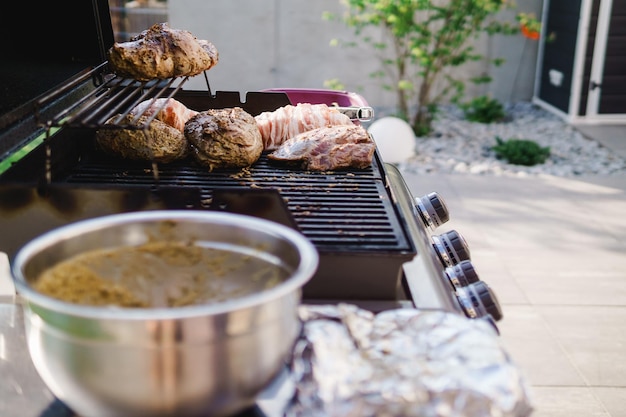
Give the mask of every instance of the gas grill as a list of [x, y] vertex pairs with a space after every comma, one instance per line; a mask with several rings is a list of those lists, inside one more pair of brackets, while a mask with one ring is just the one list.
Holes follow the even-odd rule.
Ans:
[[[292, 217], [296, 227], [316, 245], [323, 259], [317, 275], [305, 289], [306, 297], [321, 298], [393, 299], [398, 289], [401, 266], [415, 255], [415, 248], [409, 240], [385, 182], [384, 165], [377, 154], [370, 169], [328, 172], [307, 172], [291, 167], [271, 164], [265, 156], [248, 169], [217, 170], [212, 172], [187, 160], [155, 166], [150, 163], [116, 159], [99, 153], [93, 146], [93, 126], [71, 120], [60, 131], [45, 140], [43, 144], [10, 168], [0, 179], [13, 185], [7, 192], [16, 193], [16, 183], [39, 188], [35, 200], [46, 199], [46, 189], [63, 186], [67, 198], [73, 199], [94, 189], [158, 192], [162, 189], [176, 190], [186, 198], [180, 201], [181, 208], [236, 210], [245, 214], [255, 214], [255, 204], [244, 201], [255, 198], [260, 190], [279, 193], [289, 210], [284, 217]], [[289, 103], [285, 95], [274, 92], [260, 93], [242, 103], [219, 103], [220, 108], [234, 104], [243, 107], [253, 115], [261, 111], [255, 103], [263, 103], [262, 109], [267, 109], [280, 94], [282, 103]], [[218, 98], [181, 91], [172, 96], [194, 109], [214, 108], [224, 95], [219, 93]], [[221, 197], [228, 190], [232, 204], [225, 205], [213, 200], [216, 190]], [[238, 203], [231, 200], [234, 193], [243, 200]], [[354, 285], [354, 276], [360, 277], [358, 285]], [[345, 288], [353, 288], [346, 294]], [[263, 102], [264, 95], [270, 98]]]
[[[321, 257], [318, 272], [303, 289], [304, 303], [352, 302], [376, 311], [400, 307], [443, 310], [490, 322], [495, 327], [502, 314], [494, 293], [478, 277], [471, 264], [468, 245], [457, 231], [437, 235], [434, 230], [449, 218], [445, 203], [435, 192], [414, 199], [396, 167], [383, 162], [377, 151], [369, 169], [312, 172], [270, 162], [265, 154], [249, 168], [208, 170], [187, 160], [166, 164], [121, 160], [103, 154], [94, 148], [94, 131], [103, 128], [125, 128], [140, 129], [144, 126], [103, 125], [112, 114], [127, 112], [143, 99], [172, 96], [194, 110], [239, 106], [253, 115], [298, 102], [325, 103], [353, 112], [366, 107], [365, 99], [353, 93], [319, 90], [277, 89], [247, 93], [242, 101], [239, 92], [212, 92], [207, 78], [207, 91], [184, 90], [185, 79], [140, 82], [119, 78], [107, 70], [106, 51], [114, 40], [106, 0], [74, 0], [69, 7], [90, 18], [76, 27], [68, 14], [48, 4], [35, 21], [52, 48], [67, 46], [63, 53], [43, 52], [45, 61], [12, 46], [9, 52], [14, 59], [3, 60], [1, 72], [10, 85], [4, 81], [0, 125], [0, 250], [11, 258], [23, 243], [47, 230], [80, 219], [121, 212], [157, 209], [189, 209], [230, 211], [267, 218], [294, 227], [314, 243]], [[0, 299], [3, 314], [15, 310], [14, 300]], [[23, 409], [18, 415], [40, 415], [26, 404], [14, 402]], [[52, 407], [51, 416], [72, 415], [60, 405]], [[33, 369], [15, 378], [38, 379]], [[18, 326], [12, 329], [18, 339], [24, 330]], [[246, 415], [264, 415], [254, 410]]]

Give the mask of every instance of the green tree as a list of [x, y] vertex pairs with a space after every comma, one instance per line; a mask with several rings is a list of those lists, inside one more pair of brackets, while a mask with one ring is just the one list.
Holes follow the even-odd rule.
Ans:
[[[491, 80], [488, 76], [461, 78], [451, 70], [472, 61], [477, 61], [486, 58], [475, 50], [470, 40], [477, 38], [480, 34], [517, 33], [518, 29], [506, 22], [497, 22], [495, 15], [509, 5], [505, 0], [341, 0], [346, 7], [344, 15], [340, 17], [327, 13], [325, 19], [340, 19], [355, 30], [355, 34], [364, 42], [374, 48], [380, 58], [382, 69], [370, 75], [381, 80], [383, 88], [396, 92], [398, 115], [408, 121], [418, 136], [430, 132], [433, 115], [439, 103], [447, 96], [454, 103], [464, 94], [466, 82], [485, 83]], [[367, 28], [382, 28], [383, 39], [374, 39]], [[491, 61], [497, 65], [503, 62], [497, 58]], [[416, 109], [413, 115], [409, 114], [412, 105]]]

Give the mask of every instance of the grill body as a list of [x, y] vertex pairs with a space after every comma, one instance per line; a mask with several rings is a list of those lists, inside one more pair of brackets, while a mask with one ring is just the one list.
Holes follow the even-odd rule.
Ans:
[[[157, 193], [161, 189], [170, 189], [182, 199], [178, 205], [198, 209], [234, 211], [264, 217], [248, 194], [261, 190], [275, 192], [282, 198], [292, 225], [313, 242], [320, 253], [320, 266], [316, 276], [304, 287], [304, 297], [316, 299], [396, 299], [401, 292], [402, 265], [415, 255], [415, 249], [404, 227], [405, 221], [394, 202], [388, 186], [385, 168], [377, 152], [371, 166], [367, 169], [320, 172], [304, 171], [297, 167], [269, 162], [265, 155], [248, 169], [210, 171], [188, 159], [155, 167], [151, 163], [117, 159], [101, 153], [94, 148], [94, 128], [63, 128], [44, 140], [41, 145], [14, 165], [0, 177], [0, 184], [39, 188], [33, 201], [47, 198], [44, 191], [49, 185], [60, 186], [71, 196], [89, 190], [113, 190], [144, 194]], [[198, 111], [213, 107], [216, 103], [207, 92], [188, 92], [183, 90], [177, 93], [176, 98]], [[214, 193], [224, 191], [241, 194], [241, 201], [232, 201], [224, 207], [213, 204]], [[257, 94], [257, 112], [271, 107], [276, 98], [276, 92]], [[110, 207], [111, 212], [128, 211], [132, 207]], [[236, 104], [229, 101], [217, 104], [222, 106]], [[268, 103], [264, 103], [263, 96], [268, 97]], [[255, 112], [248, 103], [249, 112]]]

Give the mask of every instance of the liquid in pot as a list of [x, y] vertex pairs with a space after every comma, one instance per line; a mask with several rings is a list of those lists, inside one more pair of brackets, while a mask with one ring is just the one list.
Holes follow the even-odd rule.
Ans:
[[235, 251], [228, 248], [207, 247], [185, 242], [151, 241], [141, 245], [89, 251], [75, 256], [44, 270], [34, 283], [35, 289], [44, 294], [71, 303], [96, 306], [110, 306], [144, 308], [167, 307], [176, 307], [224, 301], [248, 295], [271, 288], [288, 278], [289, 271], [266, 257]]

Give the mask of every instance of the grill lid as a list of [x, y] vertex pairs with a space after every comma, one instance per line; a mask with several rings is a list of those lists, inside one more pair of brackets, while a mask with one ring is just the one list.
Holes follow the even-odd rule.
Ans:
[[[113, 45], [114, 37], [107, 0], [66, 0], [62, 3], [51, 1], [37, 2], [13, 1], [3, 5], [3, 23], [0, 27], [0, 32], [4, 40], [2, 56], [0, 63], [0, 153], [0, 160], [5, 153], [24, 143], [41, 128], [32, 119], [34, 111], [34, 101], [51, 90], [66, 83], [69, 79], [85, 72], [106, 61], [106, 51]], [[9, 25], [9, 19], [20, 20], [20, 31], [16, 33], [14, 25]]]
[[2, 78], [0, 108], [1, 121], [11, 111], [29, 102], [79, 73], [105, 61], [108, 48], [113, 45], [113, 31], [110, 18], [108, 0], [65, 0], [62, 4], [57, 2], [31, 2], [17, 1], [8, 3], [2, 15], [17, 19], [21, 22], [20, 33], [16, 33], [14, 27], [5, 20], [0, 29], [3, 39], [12, 41], [3, 42], [3, 55], [0, 65]]

